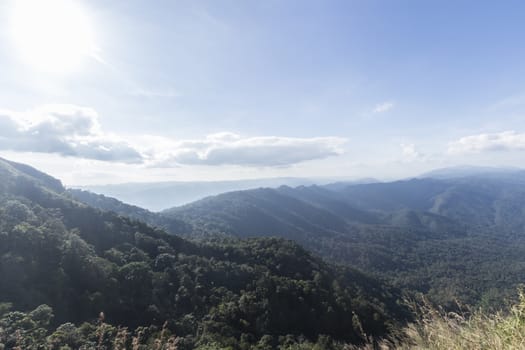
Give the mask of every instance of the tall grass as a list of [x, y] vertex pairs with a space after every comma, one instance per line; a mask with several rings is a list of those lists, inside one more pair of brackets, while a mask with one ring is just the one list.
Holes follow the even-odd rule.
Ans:
[[469, 310], [464, 313], [445, 312], [425, 304], [416, 307], [417, 321], [405, 328], [406, 340], [401, 344], [384, 344], [385, 348], [412, 349], [419, 349], [476, 350], [525, 349], [525, 294], [523, 290], [518, 290], [519, 301], [506, 312], [501, 311], [493, 313], [487, 313], [480, 310]]

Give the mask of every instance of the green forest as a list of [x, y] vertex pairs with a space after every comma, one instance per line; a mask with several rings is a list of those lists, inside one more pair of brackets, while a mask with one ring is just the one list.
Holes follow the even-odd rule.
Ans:
[[277, 347], [285, 349], [307, 344], [323, 349], [340, 349], [346, 344], [360, 344], [372, 338], [395, 337], [399, 327], [411, 316], [400, 302], [400, 291], [354, 269], [330, 265], [293, 242], [276, 238], [257, 238], [245, 240], [226, 239], [203, 243], [193, 242], [151, 227], [139, 221], [96, 209], [71, 199], [57, 181], [32, 169], [15, 163], [0, 161], [1, 186], [0, 231], [0, 275], [2, 279], [0, 290], [0, 346], [6, 349], [95, 349], [124, 348], [152, 348], [158, 343], [163, 348], [192, 349], [273, 349]]
[[496, 176], [475, 176], [442, 180], [427, 178], [393, 182], [356, 185], [335, 184], [324, 186], [281, 187], [276, 189], [266, 188], [226, 193], [158, 213], [153, 213], [127, 205], [116, 200], [84, 191], [70, 190], [68, 194], [90, 205], [140, 219], [178, 235], [200, 242], [214, 241], [219, 238], [279, 237], [295, 241], [313, 253], [334, 264], [352, 267], [401, 290], [412, 298], [422, 293], [437, 304], [454, 310], [457, 302], [482, 307], [490, 310], [504, 308], [515, 295], [517, 287], [525, 280], [525, 240], [522, 235], [525, 225], [525, 182], [521, 173]]
[[515, 213], [523, 211], [524, 185], [519, 179], [422, 180], [384, 184], [287, 187], [231, 192], [158, 213], [89, 192], [65, 189], [58, 180], [25, 165], [1, 159], [0, 254], [0, 349], [339, 349], [410, 346], [434, 341], [435, 326], [452, 337], [455, 327], [447, 312], [466, 312], [464, 324], [476, 319], [481, 328], [488, 322], [507, 322], [504, 310], [518, 310], [516, 292], [525, 275], [525, 241], [518, 236], [524, 219]]
[[0, 0], [0, 350], [525, 350], [525, 0], [493, 1], [413, 0]]

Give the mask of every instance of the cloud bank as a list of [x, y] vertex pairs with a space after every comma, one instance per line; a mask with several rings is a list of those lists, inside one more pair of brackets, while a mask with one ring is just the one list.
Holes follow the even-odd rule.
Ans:
[[97, 113], [93, 109], [71, 105], [46, 105], [28, 112], [0, 111], [0, 150], [47, 153], [94, 160], [132, 164], [143, 164], [149, 167], [177, 167], [185, 165], [206, 165], [210, 166], [231, 165], [254, 167], [280, 167], [289, 166], [300, 162], [325, 158], [343, 153], [343, 145], [347, 139], [335, 137], [298, 138], [269, 136], [244, 137], [228, 132], [212, 134], [198, 140], [174, 140], [159, 136], [151, 136], [148, 142], [141, 142], [134, 144], [117, 135], [109, 134], [102, 131]]
[[231, 165], [263, 167], [268, 166], [286, 166], [305, 161], [325, 158], [343, 153], [342, 145], [347, 141], [343, 138], [333, 137], [295, 138], [270, 136], [250, 137], [245, 138], [233, 133], [219, 133], [210, 135], [201, 140], [188, 140], [177, 143], [173, 151], [162, 160], [154, 164], [160, 167], [180, 165]]
[[70, 105], [45, 105], [29, 112], [20, 113], [9, 111], [0, 111], [0, 149], [5, 150], [47, 153], [54, 153], [59, 155], [107, 161], [117, 161], [127, 163], [142, 163], [142, 157], [139, 151], [117, 137], [104, 134], [101, 131], [97, 113], [93, 109]]
[[472, 135], [460, 138], [460, 139], [449, 144], [448, 151], [451, 154], [478, 153], [492, 151], [508, 151], [525, 150], [525, 133], [519, 133], [515, 131], [506, 131], [498, 133], [485, 133], [476, 135]]

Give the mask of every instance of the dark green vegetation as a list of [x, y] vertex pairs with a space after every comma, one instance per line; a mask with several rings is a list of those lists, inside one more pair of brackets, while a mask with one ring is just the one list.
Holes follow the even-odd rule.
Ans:
[[[141, 344], [169, 338], [174, 332], [178, 337], [178, 349], [208, 348], [249, 349], [288, 349], [299, 342], [318, 349], [339, 349], [345, 343], [361, 343], [365, 335], [379, 337], [390, 335], [407, 316], [403, 308], [398, 305], [396, 291], [355, 270], [332, 267], [291, 241], [273, 238], [244, 240], [224, 239], [200, 243], [191, 242], [138, 221], [94, 208], [73, 200], [58, 181], [25, 165], [0, 160], [0, 348], [43, 349], [94, 348], [98, 344], [116, 348], [131, 347], [134, 338], [116, 325], [127, 327]], [[120, 211], [132, 211], [144, 220], [152, 220], [156, 215], [138, 208], [123, 206]], [[186, 226], [179, 220], [156, 218], [174, 226], [182, 230]], [[105, 313], [105, 319], [97, 320], [101, 311]], [[164, 349], [171, 347], [167, 339]]]
[[308, 249], [329, 260], [353, 266], [406, 290], [424, 292], [441, 305], [454, 305], [456, 300], [470, 304], [488, 306], [500, 306], [505, 296], [514, 294], [517, 285], [525, 280], [525, 171], [503, 171], [458, 178], [433, 179], [427, 178], [395, 182], [348, 186], [343, 184], [273, 189], [260, 189], [227, 193], [163, 212], [164, 216], [189, 223], [193, 226], [193, 236], [202, 238], [217, 233], [239, 237], [277, 236], [295, 240]]

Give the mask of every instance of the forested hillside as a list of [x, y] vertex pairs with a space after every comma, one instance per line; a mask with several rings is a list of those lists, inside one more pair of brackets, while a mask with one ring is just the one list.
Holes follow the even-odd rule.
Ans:
[[488, 306], [499, 306], [504, 296], [514, 293], [516, 286], [523, 281], [525, 274], [525, 183], [522, 171], [498, 175], [465, 177], [441, 180], [427, 178], [394, 182], [347, 186], [342, 185], [286, 187], [226, 193], [165, 211], [163, 215], [193, 224], [193, 237], [217, 233], [240, 237], [263, 236], [277, 236], [295, 240], [316, 253], [333, 261], [358, 267], [364, 271], [391, 282], [408, 291], [424, 292], [440, 304], [451, 305], [457, 301]]
[[403, 307], [399, 306], [399, 293], [376, 280], [352, 269], [332, 267], [294, 243], [280, 239], [223, 240], [199, 244], [166, 233], [138, 221], [87, 206], [72, 199], [58, 181], [27, 166], [0, 160], [0, 277], [0, 346], [7, 348], [38, 349], [45, 344], [50, 349], [122, 345], [131, 348], [132, 341], [146, 349], [156, 339], [164, 349], [176, 341], [179, 349], [209, 348], [252, 349], [288, 348], [298, 343], [317, 345], [322, 349], [339, 349], [346, 343], [361, 343], [367, 336], [382, 337], [391, 335], [408, 316]]

